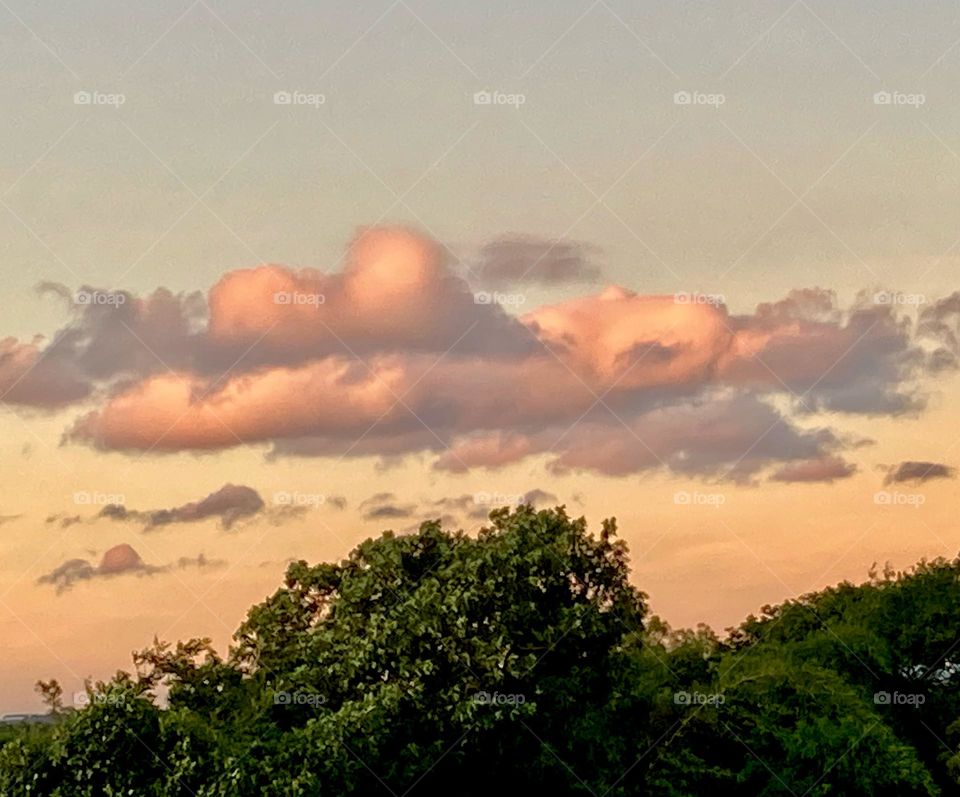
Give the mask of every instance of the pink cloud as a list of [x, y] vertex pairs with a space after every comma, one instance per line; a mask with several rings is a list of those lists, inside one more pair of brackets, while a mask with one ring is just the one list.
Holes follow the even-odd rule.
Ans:
[[[455, 274], [437, 243], [407, 229], [364, 229], [349, 246], [344, 270], [331, 273], [273, 265], [226, 272], [205, 297], [159, 290], [144, 298], [129, 296], [117, 306], [72, 308], [73, 320], [48, 343], [0, 343], [0, 387], [18, 385], [13, 399], [30, 406], [51, 407], [93, 397], [94, 407], [74, 421], [65, 439], [108, 449], [132, 451], [205, 451], [259, 443], [273, 455], [398, 457], [426, 451], [442, 470], [500, 466], [545, 453], [554, 469], [585, 469], [616, 475], [664, 467], [672, 472], [750, 478], [779, 462], [789, 480], [812, 480], [817, 473], [841, 478], [841, 436], [827, 429], [804, 430], [797, 420], [815, 412], [893, 415], [923, 407], [922, 378], [946, 367], [943, 355], [935, 363], [919, 342], [915, 323], [896, 308], [860, 298], [851, 309], [840, 308], [833, 293], [817, 289], [794, 291], [781, 301], [759, 305], [753, 313], [732, 316], [722, 303], [699, 296], [643, 295], [619, 286], [512, 315], [495, 303], [477, 302], [468, 283]], [[924, 330], [950, 342], [952, 303], [925, 320]], [[789, 398], [790, 412], [767, 403], [776, 395]]]

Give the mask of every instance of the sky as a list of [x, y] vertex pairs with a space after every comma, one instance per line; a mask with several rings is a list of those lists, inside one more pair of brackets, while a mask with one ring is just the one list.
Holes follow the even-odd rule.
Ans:
[[0, 322], [0, 617], [0, 711], [39, 710], [34, 681], [57, 676], [70, 696], [87, 677], [106, 678], [152, 640], [210, 636], [222, 651], [250, 605], [273, 593], [289, 560], [338, 560], [365, 537], [432, 518], [474, 532], [491, 508], [528, 501], [599, 521], [615, 516], [652, 610], [677, 627], [706, 622], [721, 631], [768, 604], [845, 579], [862, 580], [874, 563], [906, 567], [921, 558], [958, 554], [956, 465], [960, 460], [960, 232], [955, 224], [960, 196], [960, 15], [950, 3], [758, 3], [488, 2], [404, 0], [364, 3], [95, 2], [78, 5], [2, 0], [0, 7], [0, 257], [4, 301]]

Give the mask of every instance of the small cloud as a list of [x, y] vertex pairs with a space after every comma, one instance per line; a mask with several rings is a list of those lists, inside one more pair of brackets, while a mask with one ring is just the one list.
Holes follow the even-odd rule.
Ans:
[[935, 479], [945, 479], [954, 478], [956, 473], [955, 468], [940, 463], [921, 461], [905, 461], [896, 465], [892, 465], [886, 468], [887, 473], [884, 481], [885, 485], [900, 483], [923, 483]]
[[416, 506], [412, 504], [402, 504], [398, 502], [395, 494], [388, 492], [381, 492], [375, 494], [361, 503], [359, 508], [365, 520], [390, 519], [404, 519], [412, 517], [416, 511]]
[[415, 509], [412, 505], [385, 505], [369, 509], [364, 515], [364, 519], [381, 519], [394, 518], [399, 519], [411, 517], [414, 513]]
[[857, 469], [856, 465], [848, 463], [838, 456], [826, 456], [821, 458], [809, 459], [787, 464], [778, 469], [770, 478], [771, 481], [789, 483], [832, 483], [837, 480], [847, 478], [853, 475]]
[[559, 504], [559, 500], [555, 494], [538, 488], [534, 488], [525, 493], [480, 492], [473, 494], [465, 494], [455, 497], [445, 497], [434, 501], [424, 510], [424, 514], [430, 514], [435, 510], [448, 513], [447, 517], [455, 521], [454, 515], [462, 515], [469, 519], [486, 520], [492, 510], [502, 507], [508, 507], [524, 504], [529, 504], [535, 507], [541, 507]]
[[152, 575], [193, 567], [201, 568], [220, 567], [225, 563], [220, 560], [209, 560], [202, 553], [195, 557], [182, 557], [169, 565], [157, 566], [145, 563], [132, 546], [123, 543], [110, 548], [105, 552], [97, 565], [93, 565], [90, 561], [78, 558], [67, 560], [50, 572], [37, 579], [37, 584], [52, 584], [55, 588], [58, 595], [70, 589], [78, 582], [104, 578], [110, 578], [125, 574]]
[[477, 517], [486, 518], [488, 510], [488, 508], [476, 502], [474, 495], [467, 494], [463, 494], [457, 497], [446, 497], [434, 500], [427, 511], [427, 515], [434, 509], [438, 509], [442, 512], [457, 513], [463, 513], [468, 517], [475, 518]]
[[529, 504], [535, 507], [541, 507], [549, 505], [554, 505], [558, 503], [558, 499], [556, 495], [538, 488], [534, 488], [524, 495], [521, 503], [525, 504]]
[[145, 530], [150, 530], [167, 525], [196, 522], [211, 518], [219, 519], [221, 527], [226, 530], [231, 529], [238, 521], [255, 516], [264, 509], [265, 503], [257, 491], [247, 486], [228, 484], [198, 501], [167, 509], [157, 509], [144, 511], [127, 509], [123, 504], [109, 504], [99, 511], [98, 517], [121, 521], [143, 522]]
[[502, 237], [483, 246], [480, 252], [478, 262], [471, 272], [486, 286], [501, 286], [523, 284], [555, 285], [582, 282], [596, 282], [601, 276], [601, 270], [593, 261], [598, 249], [577, 242], [552, 240], [526, 235], [511, 235]]
[[49, 516], [44, 520], [47, 525], [58, 523], [61, 528], [66, 528], [79, 523], [84, 522], [80, 515], [74, 515], [54, 514]]
[[331, 506], [335, 509], [341, 511], [346, 509], [348, 504], [347, 499], [343, 496], [333, 495], [335, 496], [327, 496], [325, 503]]

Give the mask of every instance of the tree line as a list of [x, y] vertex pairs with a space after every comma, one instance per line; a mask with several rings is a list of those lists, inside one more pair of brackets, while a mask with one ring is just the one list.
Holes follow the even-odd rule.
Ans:
[[561, 795], [692, 797], [711, 793], [747, 797], [960, 795], [960, 672], [960, 559], [923, 561], [906, 572], [873, 571], [863, 584], [844, 583], [763, 609], [721, 637], [705, 626], [677, 631], [649, 613], [647, 596], [629, 581], [628, 553], [611, 519], [595, 534], [560, 508], [540, 511], [527, 506], [491, 513], [489, 525], [473, 536], [426, 521], [416, 533], [367, 539], [339, 563], [293, 563], [276, 593], [250, 610], [224, 657], [205, 639], [155, 643], [134, 654], [132, 670], [88, 685], [81, 707], [67, 706], [55, 680], [37, 685], [57, 722], [6, 730], [0, 741], [0, 795], [198, 797], [352, 795], [490, 795], [504, 792]]

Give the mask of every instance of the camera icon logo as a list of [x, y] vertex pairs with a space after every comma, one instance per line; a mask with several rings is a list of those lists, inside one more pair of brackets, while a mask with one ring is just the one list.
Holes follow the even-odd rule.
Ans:
[[492, 104], [493, 97], [490, 91], [483, 90], [475, 93], [474, 92], [473, 99], [475, 105], [488, 105]]
[[690, 92], [684, 91], [679, 91], [674, 94], [674, 104], [679, 105], [688, 105], [692, 103], [692, 96]]
[[873, 99], [875, 105], [890, 105], [892, 102], [892, 96], [890, 92], [886, 91], [879, 91], [874, 94]]
[[287, 91], [277, 91], [274, 95], [273, 100], [275, 105], [288, 105], [292, 104], [292, 94]]

